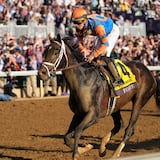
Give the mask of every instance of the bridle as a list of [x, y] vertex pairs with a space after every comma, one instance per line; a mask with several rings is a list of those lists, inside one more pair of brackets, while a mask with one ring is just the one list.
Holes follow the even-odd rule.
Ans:
[[[61, 43], [57, 41], [53, 41], [56, 43], [61, 46], [58, 58], [56, 60], [54, 63], [48, 62], [43, 62], [42, 65], [46, 68], [49, 78], [51, 76], [51, 72], [53, 71], [57, 71], [58, 65], [59, 67], [61, 60], [62, 62], [63, 55], [65, 57], [66, 63], [65, 68], [68, 67], [68, 57], [66, 53], [65, 44], [63, 40], [61, 40]], [[50, 70], [49, 70], [48, 66], [49, 68], [49, 66], [53, 68]]]
[[[48, 77], [51, 77], [53, 71], [61, 71], [71, 69], [85, 64], [88, 62], [83, 61], [85, 62], [81, 62], [77, 64], [72, 64], [74, 65], [69, 66], [67, 53], [66, 52], [65, 44], [63, 40], [61, 40], [61, 43], [57, 41], [53, 41], [56, 43], [61, 46], [58, 58], [56, 60], [54, 63], [50, 62], [44, 62], [43, 61], [42, 66], [44, 66], [47, 71]], [[60, 63], [62, 60], [63, 56], [65, 57], [66, 63], [65, 67], [60, 69], [57, 69], [60, 64]], [[49, 68], [49, 66], [53, 68], [50, 70], [49, 70], [48, 66]]]

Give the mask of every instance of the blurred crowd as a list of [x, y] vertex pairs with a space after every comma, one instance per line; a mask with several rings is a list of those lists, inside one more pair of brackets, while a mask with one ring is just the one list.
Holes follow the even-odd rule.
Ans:
[[[89, 13], [95, 13], [104, 14], [111, 17], [118, 25], [122, 25], [126, 21], [135, 25], [140, 21], [144, 21], [150, 18], [160, 20], [160, 0], [92, 0], [35, 0], [37, 1], [29, 0], [0, 0], [0, 24], [4, 25], [8, 23], [8, 21], [15, 21], [17, 25], [27, 25], [28, 22], [35, 21], [39, 24], [46, 24], [51, 21], [55, 23], [55, 33], [59, 33], [63, 36], [74, 34], [74, 28], [71, 28], [70, 23], [70, 19], [73, 7], [76, 5], [83, 5], [87, 7]], [[46, 46], [50, 43], [50, 39], [54, 37], [53, 33], [49, 33], [48, 38], [36, 37], [28, 37], [27, 35], [23, 35], [17, 38], [13, 36], [8, 33], [5, 33], [4, 36], [0, 36], [0, 71], [7, 71], [9, 74], [11, 71], [34, 70], [38, 70], [42, 62], [42, 54]], [[131, 35], [120, 36], [114, 49], [111, 55], [112, 57], [121, 59], [123, 61], [133, 60], [137, 60], [143, 63], [148, 66], [160, 65], [160, 34], [155, 35], [151, 33], [145, 37], [134, 37]], [[32, 86], [32, 93], [30, 88], [28, 88], [27, 95], [29, 97], [36, 96], [36, 88], [37, 84], [36, 77], [28, 77], [27, 86]], [[59, 82], [55, 82], [53, 78], [55, 87], [52, 90], [50, 94], [54, 96], [57, 95], [57, 86]], [[47, 86], [50, 85], [50, 82], [46, 82], [45, 96], [49, 96], [49, 92]], [[64, 83], [61, 79], [60, 84], [63, 89], [64, 87]], [[69, 92], [68, 91], [61, 93], [65, 95]], [[62, 79], [61, 77], [55, 78]]]
[[[48, 38], [44, 39], [39, 37], [33, 37], [33, 38], [25, 36], [21, 36], [18, 38], [12, 36], [7, 33], [2, 37], [0, 39], [0, 71], [3, 71], [8, 73], [9, 82], [7, 79], [7, 83], [15, 84], [25, 91], [26, 97], [37, 97], [36, 92], [38, 82], [37, 81], [37, 76], [33, 75], [25, 77], [27, 78], [21, 77], [12, 77], [11, 74], [12, 71], [31, 71], [38, 70], [41, 65], [42, 61], [42, 55], [44, 50], [46, 46], [50, 44], [50, 41], [53, 37], [53, 33], [48, 34]], [[56, 96], [58, 92], [58, 88], [56, 87], [60, 86], [61, 87], [62, 95], [68, 95], [68, 90], [66, 90], [66, 85], [63, 78], [62, 79], [62, 75], [53, 75], [50, 80], [44, 82], [44, 96]], [[51, 92], [49, 88], [51, 84], [52, 87]]]
[[[42, 61], [42, 54], [45, 48], [50, 42], [50, 38], [46, 39], [36, 37], [32, 38], [24, 36], [17, 38], [13, 37], [6, 33], [2, 39], [1, 37], [0, 44], [0, 71], [7, 71], [9, 74], [12, 71], [34, 70], [38, 70], [41, 65]], [[160, 65], [160, 34], [154, 35], [150, 34], [150, 35], [146, 37], [140, 36], [142, 37], [133, 37], [132, 35], [120, 36], [115, 47], [112, 52], [111, 57], [120, 59], [124, 62], [125, 61], [136, 60], [141, 62], [147, 66], [155, 66]], [[62, 91], [62, 95], [68, 95], [68, 91], [64, 91], [67, 86], [66, 85], [62, 76], [58, 75], [54, 75], [49, 81], [44, 83], [45, 85], [44, 92], [44, 96], [56, 96], [58, 92], [57, 86], [61, 86]], [[37, 76], [28, 76], [26, 80], [27, 97], [36, 97], [37, 80]], [[18, 85], [23, 87], [23, 79], [16, 77], [15, 79], [13, 78], [11, 82], [18, 81]], [[52, 91], [49, 91], [50, 83], [52, 87]], [[49, 33], [48, 37], [52, 36]], [[88, 39], [91, 37], [87, 37]]]
[[142, 62], [143, 64], [147, 66], [151, 66], [160, 65], [160, 34], [154, 35], [150, 34], [150, 35], [146, 37], [140, 36], [142, 37], [133, 37], [129, 35], [125, 36], [120, 36], [112, 54], [113, 57], [116, 57], [121, 59], [122, 61], [135, 60]]
[[14, 21], [19, 25], [26, 25], [31, 21], [37, 21], [38, 24], [45, 24], [50, 21], [55, 21], [57, 27], [65, 18], [65, 26], [68, 27], [69, 20], [71, 15], [72, 9], [74, 7], [77, 5], [81, 5], [85, 6], [88, 10], [90, 12], [95, 12], [103, 14], [107, 14], [108, 16], [112, 16], [113, 19], [119, 19], [119, 16], [123, 16], [124, 20], [130, 20], [132, 24], [138, 18], [142, 21], [144, 21], [149, 18], [158, 19], [160, 19], [160, 1], [158, 0], [134, 0], [136, 1], [130, 0], [0, 0], [0, 23], [3, 24], [7, 24], [8, 21]]
[[[38, 70], [42, 62], [42, 54], [45, 48], [50, 42], [50, 38], [42, 39], [44, 38], [36, 37], [32, 38], [24, 36], [17, 38], [10, 36], [7, 32], [0, 40], [0, 70], [3, 71], [8, 71], [10, 68], [12, 71], [29, 70]], [[155, 35], [151, 34], [150, 35], [145, 37], [141, 36], [139, 37], [135, 37], [131, 35], [120, 36], [114, 49], [112, 52], [111, 56], [117, 58], [121, 59], [122, 61], [133, 60], [138, 60], [145, 64], [146, 66], [150, 65], [148, 66], [160, 65], [160, 34]], [[49, 37], [52, 35], [50, 34], [47, 36]]]

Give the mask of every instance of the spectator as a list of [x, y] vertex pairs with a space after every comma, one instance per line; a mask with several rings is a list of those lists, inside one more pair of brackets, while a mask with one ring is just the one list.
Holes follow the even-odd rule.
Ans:
[[63, 12], [61, 7], [59, 6], [57, 6], [56, 10], [54, 14], [55, 14], [55, 33], [59, 33], [59, 28], [61, 23], [63, 19]]
[[61, 91], [61, 95], [64, 96], [68, 96], [69, 94], [69, 89], [66, 82], [64, 77], [63, 74], [59, 74], [58, 76], [57, 74], [57, 90], [60, 86]]
[[[5, 66], [4, 58], [4, 54], [5, 53], [1, 52], [0, 57], [0, 71], [4, 71], [4, 70], [8, 71], [8, 77], [5, 79], [4, 80], [0, 79], [0, 100], [3, 101], [7, 101], [12, 99], [12, 97], [17, 97], [15, 93], [12, 92], [13, 88], [14, 88], [13, 83], [13, 78], [11, 75], [10, 77], [11, 69], [10, 67], [8, 63], [8, 66]], [[6, 84], [4, 82], [5, 80]]]
[[[16, 70], [21, 71], [21, 70], [25, 70], [25, 58], [22, 54], [22, 48], [21, 50], [20, 46], [16, 46], [15, 51], [14, 49], [13, 54], [14, 58], [15, 56], [16, 64], [18, 64]], [[25, 85], [26, 79], [26, 77], [21, 76], [17, 76], [19, 77], [16, 77], [17, 81], [17, 85], [20, 87], [21, 91], [22, 94], [24, 90], [25, 94], [26, 92]]]
[[3, 57], [4, 59], [4, 55], [1, 51], [0, 56], [0, 71], [3, 71], [4, 65], [4, 61]]
[[62, 82], [61, 91], [62, 91], [61, 95], [64, 96], [68, 96], [69, 94], [69, 88], [63, 75], [62, 76]]
[[42, 56], [43, 50], [44, 52], [43, 46], [42, 46], [38, 44], [37, 43], [33, 51], [33, 52], [36, 56], [37, 60], [37, 69], [39, 69], [42, 63]]
[[[19, 71], [19, 67], [17, 63], [16, 64], [16, 59], [12, 56], [14, 55], [11, 55], [9, 51], [5, 51], [3, 55], [4, 65], [2, 71], [4, 71], [8, 72], [8, 76], [6, 80], [8, 84], [9, 87], [13, 89], [14, 88], [14, 84], [18, 81], [17, 80], [16, 78], [11, 76], [11, 72], [13, 71], [17, 71], [17, 68]], [[8, 90], [9, 91], [12, 91], [10, 90], [12, 89]], [[9, 92], [11, 93], [13, 92]]]
[[11, 71], [20, 71], [20, 67], [19, 66], [16, 62], [16, 58], [8, 51], [5, 51], [4, 56], [4, 65], [3, 69], [4, 71], [8, 71], [9, 68]]
[[[26, 77], [26, 81], [27, 97], [31, 98], [29, 97], [35, 97], [37, 96], [36, 92], [37, 88], [37, 79], [36, 75], [30, 75], [32, 76], [28, 76]], [[37, 70], [37, 61], [36, 54], [32, 54], [31, 57], [29, 57], [27, 61], [26, 68], [28, 71], [35, 70]]]
[[66, 35], [65, 22], [66, 19], [62, 18], [61, 22], [60, 23], [58, 29], [58, 33], [62, 36], [60, 37], [65, 37]]
[[21, 48], [18, 46], [17, 45], [14, 51], [14, 55], [16, 60], [16, 64], [18, 64], [17, 70], [24, 70], [25, 68], [25, 58], [21, 53], [22, 49], [21, 51]]
[[45, 21], [46, 19], [46, 23], [53, 22], [55, 21], [55, 18], [53, 14], [52, 13], [51, 9], [49, 9], [46, 16]]
[[10, 95], [4, 92], [6, 91], [3, 90], [6, 90], [4, 89], [8, 87], [5, 85], [3, 80], [0, 80], [0, 101], [9, 101], [13, 99], [13, 98], [15, 98]]
[[[44, 82], [44, 95], [45, 97], [50, 95], [51, 96], [56, 96], [57, 94], [57, 78], [56, 74], [55, 74], [51, 75], [51, 76], [48, 80]], [[48, 35], [49, 43], [51, 43], [53, 38], [54, 38], [54, 36], [53, 32], [50, 32]], [[51, 84], [51, 92], [49, 91], [49, 87]]]
[[[56, 96], [57, 94], [57, 78], [56, 74], [53, 74], [48, 80], [44, 82], [44, 97], [49, 96]], [[51, 84], [51, 91], [49, 91], [49, 88]]]
[[25, 55], [26, 57], [25, 58], [27, 59], [32, 55], [34, 50], [34, 45], [33, 47], [34, 43], [32, 41], [28, 41], [30, 42], [27, 42], [27, 50]]

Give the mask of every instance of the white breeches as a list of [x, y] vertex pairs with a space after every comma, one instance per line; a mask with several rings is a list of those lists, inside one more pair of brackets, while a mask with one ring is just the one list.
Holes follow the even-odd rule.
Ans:
[[106, 52], [106, 56], [109, 57], [110, 57], [112, 51], [117, 41], [120, 34], [119, 27], [115, 24], [114, 23], [113, 28], [109, 35], [108, 34], [108, 39], [109, 45]]

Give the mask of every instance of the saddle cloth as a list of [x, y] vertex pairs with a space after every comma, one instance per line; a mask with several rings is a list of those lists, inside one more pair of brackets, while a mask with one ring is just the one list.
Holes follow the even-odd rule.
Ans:
[[120, 96], [128, 92], [132, 89], [136, 88], [137, 87], [135, 75], [132, 72], [129, 67], [124, 64], [123, 62], [118, 59], [114, 59], [114, 62], [116, 66], [118, 72], [124, 83], [122, 85], [116, 86], [114, 88], [115, 94], [118, 96]]

